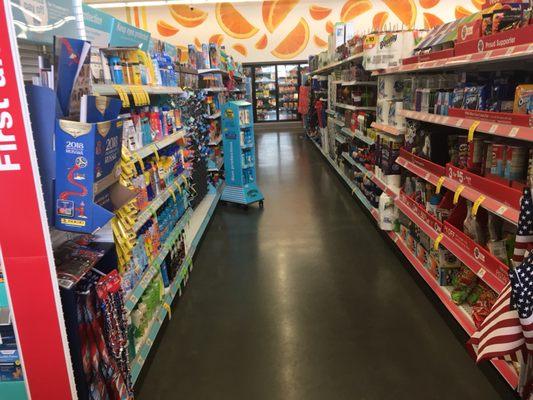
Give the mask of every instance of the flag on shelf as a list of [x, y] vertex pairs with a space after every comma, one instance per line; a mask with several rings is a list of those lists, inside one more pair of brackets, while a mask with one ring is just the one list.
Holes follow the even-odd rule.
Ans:
[[522, 197], [513, 260], [513, 265], [517, 267], [509, 269], [509, 282], [503, 289], [488, 315], [479, 328], [470, 338], [469, 344], [476, 354], [477, 362], [494, 358], [517, 362], [522, 366], [519, 392], [530, 393], [532, 386], [532, 378], [531, 354], [533, 354], [533, 250], [533, 202], [530, 189], [526, 188]]
[[514, 266], [518, 266], [523, 261], [526, 251], [531, 251], [533, 248], [533, 201], [530, 188], [524, 188], [523, 195], [521, 202], [520, 214], [518, 222], [518, 226], [514, 251], [513, 259], [512, 261]]
[[490, 312], [483, 322], [478, 330], [473, 334], [468, 342], [476, 354], [476, 361], [478, 362], [495, 358], [518, 362], [522, 363], [524, 359], [525, 341], [522, 329], [517, 311], [511, 308], [511, 286], [509, 282], [504, 288], [493, 306]]

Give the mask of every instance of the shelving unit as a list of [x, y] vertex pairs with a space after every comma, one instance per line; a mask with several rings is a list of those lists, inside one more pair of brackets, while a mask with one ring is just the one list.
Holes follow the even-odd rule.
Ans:
[[138, 301], [152, 280], [159, 272], [160, 266], [174, 243], [177, 239], [181, 232], [185, 227], [191, 217], [192, 212], [188, 209], [175, 226], [166, 241], [162, 246], [160, 251], [155, 259], [150, 264], [144, 273], [143, 276], [136, 286], [125, 299], [125, 306], [127, 313], [131, 312]]
[[135, 357], [131, 364], [131, 374], [132, 382], [135, 383], [139, 377], [140, 373], [156, 339], [161, 327], [170, 311], [170, 306], [177, 295], [181, 296], [183, 286], [187, 283], [189, 274], [192, 269], [192, 262], [190, 258], [186, 258], [179, 271], [175, 279], [170, 286], [165, 291], [162, 304], [158, 308], [152, 321], [147, 329], [147, 333], [143, 339]]
[[363, 53], [360, 53], [350, 56], [343, 60], [331, 63], [326, 66], [322, 67], [310, 72], [311, 75], [318, 75], [330, 72], [331, 71], [336, 68], [348, 63], [352, 61], [358, 61], [362, 60], [363, 56]]
[[[468, 269], [475, 274], [482, 287], [489, 287], [495, 294], [500, 293], [508, 281], [508, 266], [494, 255], [482, 244], [478, 244], [465, 233], [453, 226], [444, 218], [442, 222], [402, 191], [387, 181], [399, 186], [398, 176], [383, 176], [378, 164], [374, 171], [372, 156], [357, 140], [350, 142], [339, 137], [339, 132], [353, 139], [359, 139], [370, 145], [374, 143], [372, 139], [344, 125], [344, 110], [359, 111], [357, 107], [336, 101], [338, 92], [344, 86], [365, 85], [374, 86], [376, 82], [361, 82], [339, 79], [343, 74], [338, 71], [342, 65], [351, 61], [347, 59], [333, 63], [313, 71], [310, 75], [330, 75], [328, 92], [331, 109], [326, 109], [328, 128], [309, 138], [375, 221], [380, 221], [382, 216], [371, 204], [376, 204], [371, 182], [389, 196], [384, 198], [405, 216], [406, 220], [419, 232], [456, 257], [461, 268]], [[402, 149], [395, 163], [410, 173], [412, 177], [425, 181], [436, 187], [446, 188], [457, 199], [462, 198], [516, 225], [519, 217], [521, 192], [521, 182], [476, 175], [465, 167], [459, 168], [450, 163], [440, 166]], [[479, 135], [485, 139], [493, 138], [514, 148], [520, 139], [525, 147], [533, 141], [533, 127], [527, 115], [447, 108], [448, 116], [438, 115], [404, 109], [395, 114], [408, 119], [458, 129], [458, 135]], [[509, 65], [516, 65], [517, 70], [523, 69], [522, 65], [529, 65], [533, 56], [533, 43], [410, 64], [401, 64], [397, 67], [372, 72], [372, 76], [411, 74], [423, 78], [417, 73], [462, 72], [509, 70]], [[471, 306], [457, 305], [451, 298], [453, 287], [441, 286], [415, 249], [402, 240], [399, 233], [390, 230], [387, 235], [431, 289], [465, 332], [470, 335], [477, 330], [471, 315]], [[381, 143], [397, 143], [396, 152], [406, 131], [404, 123], [395, 121], [389, 124], [376, 122], [371, 124]], [[492, 364], [510, 386], [516, 388], [518, 381], [518, 372], [510, 362], [492, 360]], [[402, 101], [384, 91], [383, 101]], [[363, 164], [356, 161], [352, 154], [373, 164]], [[433, 56], [424, 53], [419, 55], [420, 59]], [[363, 192], [369, 196], [370, 201], [364, 196]], [[513, 139], [506, 142], [502, 139]]]
[[[485, 117], [490, 116], [490, 113], [484, 112], [477, 112], [474, 110], [461, 110], [467, 115], [472, 115], [472, 118], [466, 118], [447, 116], [407, 110], [402, 110], [401, 115], [407, 118], [417, 120], [434, 124], [441, 125], [468, 130], [475, 122], [477, 125], [474, 131], [506, 138], [522, 140], [532, 142], [533, 140], [533, 127], [514, 125], [510, 123], [501, 123], [482, 120]], [[504, 113], [498, 113], [500, 116]], [[499, 117], [503, 119], [505, 117]]]
[[[482, 51], [475, 53], [428, 61], [403, 65], [379, 71], [374, 71], [373, 76], [402, 73], [406, 73], [423, 72], [437, 70], [462, 69], [475, 69], [485, 65], [503, 63], [507, 65], [510, 63], [525, 60], [529, 58], [533, 55], [533, 46], [530, 44], [522, 44], [522, 45], [506, 47], [495, 50]], [[493, 67], [497, 68], [497, 64]]]
[[183, 138], [186, 132], [182, 129], [175, 133], [166, 137], [159, 141], [154, 142], [132, 152], [138, 154], [140, 158], [144, 158], [155, 153], [155, 152], [163, 149], [173, 143]]
[[93, 84], [91, 87], [91, 92], [96, 95], [107, 96], [113, 96], [118, 95], [115, 85], [124, 90], [128, 93], [130, 93], [132, 87], [141, 89], [147, 93], [155, 95], [176, 94], [181, 94], [184, 92], [181, 87], [163, 86], [135, 85], [136, 86], [128, 85], [122, 85], [100, 84]]

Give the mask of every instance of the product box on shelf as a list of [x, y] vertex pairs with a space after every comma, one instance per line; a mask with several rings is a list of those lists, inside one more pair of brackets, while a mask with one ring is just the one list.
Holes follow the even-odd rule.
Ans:
[[121, 159], [122, 120], [115, 120], [98, 123], [86, 123], [64, 120], [56, 121], [55, 138], [56, 161], [55, 210], [55, 226], [59, 229], [85, 233], [92, 233], [107, 223], [112, 218], [113, 213], [95, 202], [98, 196], [107, 207], [111, 202], [117, 208], [129, 200], [133, 194], [129, 190], [117, 183], [119, 171], [118, 167]]
[[524, 27], [501, 32], [464, 41], [456, 43], [455, 48], [455, 53], [457, 56], [506, 48], [531, 43], [533, 40], [533, 25], [528, 25]]
[[334, 28], [335, 48], [337, 48], [345, 43], [346, 24], [339, 22], [334, 25]]

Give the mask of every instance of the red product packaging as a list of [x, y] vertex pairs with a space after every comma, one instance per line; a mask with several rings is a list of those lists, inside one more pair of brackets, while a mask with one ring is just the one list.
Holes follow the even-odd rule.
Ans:
[[459, 25], [458, 30], [458, 35], [455, 43], [461, 43], [469, 40], [478, 39], [481, 35], [481, 19], [476, 19], [464, 24]]

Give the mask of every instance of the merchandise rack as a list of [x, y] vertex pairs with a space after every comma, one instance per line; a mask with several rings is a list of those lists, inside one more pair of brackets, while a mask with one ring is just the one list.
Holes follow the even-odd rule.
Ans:
[[133, 228], [134, 231], [138, 231], [153, 215], [173, 194], [177, 190], [181, 192], [182, 190], [181, 185], [185, 183], [187, 178], [182, 174], [180, 177], [153, 199], [149, 205], [144, 209], [140, 212], [134, 225]]
[[109, 84], [91, 84], [91, 90], [92, 94], [96, 95], [105, 96], [115, 96], [119, 94], [116, 88], [121, 89], [129, 93], [132, 88], [139, 88], [145, 91], [146, 93], [156, 95], [165, 95], [178, 94], [185, 93], [181, 87], [167, 86], [136, 85], [127, 85], [119, 84], [121, 85]]
[[348, 63], [352, 61], [358, 61], [362, 60], [363, 56], [363, 52], [350, 56], [343, 60], [331, 63], [326, 66], [317, 69], [313, 71], [310, 71], [309, 74], [314, 75], [318, 75], [326, 73], [338, 67]]
[[365, 136], [362, 132], [358, 130], [352, 131], [349, 129], [345, 127], [341, 128], [341, 132], [353, 138], [356, 138], [370, 145], [374, 144], [375, 141], [371, 138], [367, 136]]
[[[460, 181], [454, 179], [448, 175], [452, 170], [447, 173], [446, 168], [434, 164], [429, 161], [411, 154], [402, 149], [399, 157], [397, 158], [396, 163], [435, 186], [441, 185], [452, 191], [456, 192], [460, 188], [460, 196], [474, 202], [482, 196], [485, 197], [480, 206], [517, 225], [519, 214], [519, 209], [515, 208], [509, 203], [505, 204], [501, 201], [491, 197], [488, 193], [481, 192], [467, 185], [466, 180]], [[509, 192], [513, 189], [507, 188]], [[520, 196], [520, 192], [517, 192], [518, 196]]]
[[533, 55], [533, 43], [520, 45], [481, 52], [422, 62], [410, 64], [406, 64], [395, 67], [373, 72], [372, 76], [404, 73], [425, 72], [434, 70], [461, 69], [470, 68], [474, 69], [484, 65], [504, 62], [506, 64], [513, 62], [525, 60], [529, 58]]
[[[397, 233], [391, 231], [386, 234], [404, 255], [411, 265], [420, 275], [463, 329], [470, 335], [476, 330], [473, 320], [463, 307], [456, 304], [452, 301], [449, 288], [440, 286], [430, 273], [417, 258], [408, 248]], [[354, 194], [371, 215], [375, 221], [379, 220], [377, 209], [372, 206], [360, 190], [343, 172], [340, 168], [322, 149], [320, 145], [310, 138], [311, 141], [337, 173], [342, 180], [346, 183], [352, 194]], [[359, 163], [355, 162], [347, 153], [343, 153], [342, 157], [362, 171], [375, 183], [392, 197], [397, 205], [400, 204], [398, 208], [402, 207], [399, 200], [400, 196]], [[518, 374], [512, 365], [504, 361], [498, 360], [491, 360], [492, 364], [510, 386], [514, 388], [518, 383]], [[415, 218], [415, 213], [410, 213], [409, 218], [413, 216], [413, 222], [419, 221], [421, 229], [426, 229], [431, 233], [430, 237], [436, 235], [432, 232], [433, 228], [419, 218]], [[447, 241], [443, 239], [441, 243], [446, 247]], [[490, 281], [486, 275], [480, 274], [486, 279]], [[471, 263], [468, 267], [472, 269]], [[409, 208], [405, 209], [409, 212]]]
[[192, 258], [197, 250], [198, 245], [213, 214], [220, 199], [225, 183], [221, 183], [214, 192], [207, 194], [194, 211], [186, 228], [186, 254]]
[[181, 266], [176, 277], [170, 286], [165, 291], [163, 303], [158, 308], [149, 326], [135, 357], [131, 363], [131, 379], [134, 384], [137, 380], [159, 332], [168, 314], [170, 319], [171, 306], [177, 294], [181, 297], [182, 293], [182, 287], [187, 284], [189, 274], [192, 269], [192, 260], [187, 257]]
[[167, 136], [160, 140], [149, 144], [139, 149], [129, 152], [136, 153], [140, 158], [144, 158], [158, 151], [183, 138], [185, 134], [185, 130], [181, 129], [173, 134]]
[[372, 122], [371, 127], [375, 129], [379, 130], [383, 132], [388, 133], [394, 136], [400, 136], [404, 134], [404, 132], [395, 127], [389, 125], [377, 123], [378, 122]]
[[[479, 119], [455, 117], [407, 110], [402, 110], [401, 115], [407, 118], [435, 124], [468, 130], [475, 124], [477, 124], [474, 131], [496, 136], [533, 142], [533, 127], [522, 126], [486, 121], [482, 120], [483, 116], [480, 112]], [[477, 111], [466, 110], [474, 115]]]
[[160, 266], [169, 252], [174, 243], [178, 238], [181, 232], [189, 221], [191, 217], [191, 212], [189, 208], [176, 224], [169, 236], [161, 247], [161, 249], [155, 258], [147, 268], [142, 277], [134, 289], [125, 297], [125, 308], [127, 313], [131, 312], [151, 281], [160, 271]]

